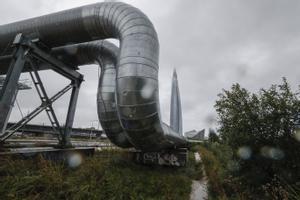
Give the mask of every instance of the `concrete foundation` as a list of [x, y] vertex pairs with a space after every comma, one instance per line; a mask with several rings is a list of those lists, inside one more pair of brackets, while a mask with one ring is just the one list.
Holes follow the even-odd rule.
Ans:
[[138, 151], [134, 152], [134, 157], [135, 161], [142, 164], [151, 165], [171, 166], [177, 167], [181, 167], [186, 165], [188, 156], [188, 151], [185, 147], [180, 149], [173, 149], [165, 150], [157, 152], [144, 152]]

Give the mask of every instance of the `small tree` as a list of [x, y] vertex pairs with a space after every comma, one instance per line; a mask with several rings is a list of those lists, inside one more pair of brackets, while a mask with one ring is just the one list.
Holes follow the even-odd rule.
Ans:
[[[300, 110], [299, 93], [293, 93], [290, 88], [285, 78], [283, 78], [283, 83], [279, 85], [273, 85], [268, 89], [261, 89], [258, 94], [252, 94], [238, 84], [234, 84], [230, 90], [223, 90], [223, 93], [218, 95], [219, 99], [216, 102], [215, 107], [218, 114], [219, 130], [221, 141], [227, 144], [236, 152], [235, 156], [239, 161], [241, 167], [240, 173], [244, 175], [252, 184], [260, 184], [265, 183], [271, 180], [275, 174], [290, 182], [294, 182], [300, 179], [300, 141], [296, 141], [293, 129], [293, 118]], [[247, 149], [247, 158], [240, 158], [238, 154], [241, 148]]]

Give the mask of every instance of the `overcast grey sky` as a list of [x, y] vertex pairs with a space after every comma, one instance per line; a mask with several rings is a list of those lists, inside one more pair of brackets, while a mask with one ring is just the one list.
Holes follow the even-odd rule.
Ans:
[[[243, 86], [253, 91], [281, 82], [281, 77], [286, 76], [294, 89], [300, 82], [300, 71], [299, 67], [300, 61], [300, 0], [226, 0], [123, 0], [142, 10], [152, 21], [158, 33], [160, 44], [160, 100], [163, 120], [169, 123], [169, 110], [171, 87], [171, 77], [173, 69], [177, 69], [183, 108], [183, 122], [185, 131], [193, 129], [197, 130], [211, 126], [216, 116], [213, 106], [218, 94], [224, 88], [228, 89], [233, 83], [238, 82]], [[0, 4], [0, 24], [6, 23], [66, 9], [100, 1], [92, 0], [2, 0]], [[97, 66], [81, 67], [86, 80], [82, 85], [74, 127], [86, 127], [91, 125], [91, 122], [97, 120], [96, 110]], [[68, 82], [51, 72], [42, 72], [43, 77], [46, 81], [49, 90], [52, 94]], [[39, 101], [33, 92], [20, 92], [18, 99], [23, 108], [24, 113], [31, 111], [34, 105], [38, 105]], [[59, 101], [55, 106], [59, 113], [59, 118], [64, 119], [67, 106], [67, 97]], [[16, 120], [21, 116], [15, 108], [11, 120]], [[39, 123], [47, 121], [45, 115], [33, 122]], [[97, 122], [93, 122], [94, 127]]]

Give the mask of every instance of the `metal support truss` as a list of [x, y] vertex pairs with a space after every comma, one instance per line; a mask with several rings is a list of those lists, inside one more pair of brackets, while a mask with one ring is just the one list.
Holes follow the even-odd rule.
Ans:
[[43, 103], [38, 107], [19, 121], [16, 123], [11, 127], [4, 132], [1, 137], [1, 140], [4, 141], [14, 134], [16, 132], [30, 121], [39, 114], [43, 111], [49, 106], [62, 96], [67, 92], [73, 87], [72, 84], [70, 84], [54, 95], [54, 96], [50, 98], [48, 103], [44, 104]]
[[[72, 129], [75, 113], [78, 96], [81, 83], [83, 80], [83, 76], [75, 70], [69, 67], [46, 52], [39, 48], [39, 40], [29, 40], [22, 36], [22, 34], [18, 34], [14, 42], [14, 45], [16, 49], [12, 57], [11, 65], [7, 74], [0, 96], [0, 131], [2, 134], [0, 137], [0, 141], [3, 142], [11, 136], [36, 116], [44, 110], [45, 110], [54, 130], [59, 133], [59, 144], [63, 147], [71, 146], [70, 137]], [[30, 65], [31, 69], [29, 72], [41, 101], [41, 105], [14, 125], [7, 130], [5, 130], [15, 99], [17, 92], [17, 84], [21, 73], [26, 62]], [[38, 72], [38, 62], [47, 64], [49, 68], [67, 78], [71, 80], [71, 84], [67, 86], [52, 97], [49, 98]], [[53, 103], [70, 89], [72, 89], [67, 116], [64, 129], [61, 127], [52, 106]]]
[[3, 133], [5, 131], [8, 120], [18, 91], [18, 81], [25, 64], [25, 58], [28, 51], [27, 47], [22, 46], [21, 43], [23, 39], [22, 35], [18, 34], [15, 38], [14, 42], [13, 43], [14, 50], [11, 63], [8, 71], [1, 91], [0, 92], [0, 133]]

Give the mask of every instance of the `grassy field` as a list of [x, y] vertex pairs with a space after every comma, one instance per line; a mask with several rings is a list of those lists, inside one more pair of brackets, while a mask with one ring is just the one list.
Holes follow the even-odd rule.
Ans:
[[142, 166], [132, 162], [128, 153], [124, 152], [111, 150], [106, 152], [98, 153], [93, 157], [85, 158], [81, 165], [76, 168], [71, 168], [64, 164], [47, 161], [42, 158], [38, 158], [33, 160], [14, 160], [10, 158], [0, 159], [0, 199], [65, 199], [162, 199], [174, 199], [183, 200], [188, 199], [191, 191], [191, 182], [195, 179], [201, 179], [202, 173], [200, 164], [196, 164], [191, 152], [189, 159], [188, 167], [180, 168], [175, 168]]

